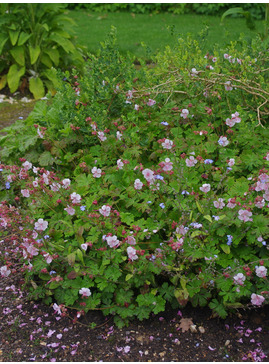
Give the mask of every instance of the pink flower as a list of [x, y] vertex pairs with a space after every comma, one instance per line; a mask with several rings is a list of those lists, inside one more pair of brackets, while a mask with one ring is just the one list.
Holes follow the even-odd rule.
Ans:
[[51, 263], [53, 259], [51, 255], [48, 253], [44, 253], [46, 254], [43, 254], [44, 259], [46, 260], [47, 264], [50, 264]]
[[227, 118], [225, 124], [230, 127], [233, 127], [235, 125], [235, 121], [236, 120], [232, 119]]
[[22, 189], [21, 192], [24, 198], [25, 197], [30, 197], [30, 191], [27, 189]]
[[227, 137], [225, 137], [221, 136], [218, 141], [218, 144], [225, 147], [226, 146], [229, 144], [229, 140], [228, 142]]
[[190, 156], [190, 157], [186, 159], [186, 164], [188, 167], [192, 167], [195, 166], [195, 165], [198, 161], [192, 156]]
[[22, 165], [25, 170], [28, 170], [32, 168], [32, 163], [31, 163], [27, 161], [22, 164]]
[[91, 171], [93, 175], [94, 178], [100, 178], [101, 176], [101, 169], [96, 167], [93, 167]]
[[43, 231], [47, 229], [48, 225], [48, 222], [43, 220], [41, 217], [36, 223], [35, 221], [35, 230], [39, 231]]
[[61, 315], [62, 312], [61, 311], [60, 305], [59, 307], [55, 302], [53, 305], [53, 309], [54, 309], [56, 313]]
[[124, 163], [120, 160], [122, 159], [118, 159], [117, 161], [117, 165], [119, 169], [122, 169], [124, 165]]
[[61, 187], [62, 186], [58, 183], [52, 183], [50, 186], [51, 190], [55, 192], [59, 191], [59, 190]]
[[81, 196], [75, 192], [73, 192], [70, 196], [70, 198], [73, 204], [77, 204], [81, 202]]
[[147, 168], [143, 170], [142, 173], [145, 179], [150, 182], [151, 181], [154, 179], [154, 172], [151, 170]]
[[143, 183], [139, 180], [141, 179], [136, 179], [134, 183], [134, 187], [137, 191], [138, 190], [142, 189], [143, 185]]
[[184, 118], [185, 120], [187, 118], [189, 113], [188, 109], [182, 109], [180, 116]]
[[119, 244], [119, 239], [118, 241], [117, 236], [113, 235], [115, 236], [107, 236], [106, 239], [107, 243], [109, 246], [109, 247], [113, 248], [118, 246]]
[[263, 296], [255, 294], [254, 292], [251, 296], [251, 302], [253, 305], [257, 305], [258, 306], [262, 305], [262, 304], [265, 299]]
[[139, 109], [139, 105], [135, 104], [134, 108], [137, 112]]
[[191, 75], [192, 77], [196, 77], [199, 73], [196, 69], [197, 68], [192, 68], [191, 71]]
[[133, 261], [139, 258], [138, 257], [136, 254], [136, 249], [135, 249], [132, 247], [128, 247], [127, 250], [127, 254], [130, 260], [131, 259]]
[[233, 199], [231, 198], [228, 199], [227, 207], [232, 209], [237, 205], [231, 201], [233, 201]]
[[233, 277], [235, 285], [236, 284], [243, 285], [246, 278], [244, 275], [245, 274], [239, 273]]
[[203, 184], [201, 188], [200, 186], [200, 190], [205, 193], [209, 192], [211, 187], [210, 184]]
[[66, 189], [70, 186], [71, 182], [70, 179], [64, 179], [63, 181], [62, 179], [63, 188]]
[[230, 168], [231, 167], [235, 164], [235, 159], [232, 158], [228, 160], [228, 164]]
[[162, 167], [163, 171], [169, 171], [173, 169], [173, 164], [170, 160], [169, 158], [165, 158], [165, 161], [160, 163], [161, 167]]
[[127, 241], [126, 242], [130, 245], [135, 245], [136, 243], [136, 241], [134, 237], [132, 236], [127, 236]]
[[267, 268], [263, 266], [258, 266], [260, 267], [256, 267], [255, 271], [257, 276], [261, 278], [262, 278], [266, 277], [267, 273]]
[[222, 209], [225, 205], [226, 204], [222, 201], [225, 201], [221, 198], [218, 198], [218, 200], [213, 202], [215, 208], [217, 208]]
[[98, 133], [98, 137], [101, 141], [105, 141], [107, 138], [104, 133], [104, 132], [99, 131]]
[[75, 209], [68, 205], [66, 209], [65, 207], [64, 209], [69, 215], [73, 216], [75, 213]]
[[2, 266], [0, 269], [1, 276], [3, 277], [7, 277], [9, 276], [11, 272], [8, 268], [7, 266]]
[[232, 116], [232, 121], [233, 119], [235, 123], [240, 123], [241, 121], [241, 117], [240, 119], [239, 114], [240, 113], [236, 112], [230, 116]]
[[91, 292], [89, 288], [81, 288], [79, 291], [79, 292], [82, 296], [83, 297], [89, 297], [91, 294]]
[[251, 212], [247, 210], [240, 209], [238, 213], [240, 215], [237, 217], [241, 220], [245, 222], [249, 221], [253, 221], [253, 219], [249, 217], [253, 216], [252, 215], [252, 212]]
[[268, 161], [269, 161], [269, 151], [266, 155], [265, 159]]
[[103, 205], [99, 210], [100, 214], [101, 214], [106, 217], [108, 217], [110, 215], [111, 207], [107, 205]]
[[41, 132], [39, 128], [37, 128], [37, 132], [39, 136], [39, 137], [43, 139], [44, 137], [44, 133], [42, 130]]
[[224, 85], [226, 91], [230, 91], [234, 89], [233, 88], [231, 85], [231, 81], [227, 81]]
[[217, 61], [217, 57], [213, 57], [212, 59], [212, 63], [213, 61], [214, 63]]
[[156, 104], [156, 101], [151, 99], [149, 99], [149, 101], [147, 103], [148, 106], [152, 106]]
[[85, 244], [81, 244], [81, 250], [82, 248], [85, 252], [87, 250], [88, 246], [88, 245], [84, 243]]
[[163, 143], [161, 143], [161, 144], [164, 149], [168, 149], [168, 150], [172, 148], [173, 146], [173, 141], [169, 140], [170, 139], [165, 139]]
[[119, 140], [121, 140], [122, 135], [118, 130], [116, 133], [116, 138]]

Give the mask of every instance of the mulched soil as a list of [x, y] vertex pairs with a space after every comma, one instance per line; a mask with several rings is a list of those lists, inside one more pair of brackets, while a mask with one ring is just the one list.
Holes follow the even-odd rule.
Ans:
[[[187, 361], [191, 362], [200, 361], [220, 362], [243, 361], [267, 361], [269, 356], [269, 306], [253, 310], [242, 310], [224, 320], [213, 316], [209, 309], [193, 308], [189, 306], [176, 310], [169, 309], [142, 322], [135, 320], [127, 327], [120, 329], [113, 325], [113, 317], [104, 317], [100, 311], [89, 312], [75, 323], [71, 319], [75, 317], [75, 312], [69, 312], [70, 317], [59, 317], [52, 308], [40, 302], [34, 302], [27, 299], [27, 293], [21, 290], [23, 280], [22, 273], [18, 271], [16, 252], [12, 242], [2, 237], [0, 241], [0, 266], [4, 265], [6, 259], [12, 263], [13, 271], [7, 278], [0, 278], [0, 361], [16, 362], [27, 361], [64, 361], [71, 362], [75, 361], [132, 362], [180, 362]], [[98, 324], [95, 329], [89, 328], [92, 322]]]

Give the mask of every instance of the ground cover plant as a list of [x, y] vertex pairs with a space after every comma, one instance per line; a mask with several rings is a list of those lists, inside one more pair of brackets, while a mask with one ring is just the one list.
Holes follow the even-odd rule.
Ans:
[[[258, 38], [249, 44], [242, 41], [231, 43], [227, 49], [206, 53], [201, 51], [197, 42], [189, 37], [179, 40], [175, 49], [168, 48], [156, 57], [154, 69], [143, 65], [137, 70], [130, 59], [119, 55], [113, 31], [103, 46], [99, 57], [91, 56], [85, 67], [84, 76], [78, 76], [76, 71], [59, 75], [62, 81], [55, 97], [38, 103], [28, 119], [5, 129], [1, 141], [1, 169], [3, 186], [1, 192], [1, 225], [7, 232], [12, 227], [20, 232], [22, 240], [17, 243], [26, 285], [33, 299], [42, 299], [53, 307], [59, 315], [65, 315], [67, 308], [76, 309], [74, 321], [90, 310], [100, 310], [106, 315], [112, 315], [117, 326], [122, 327], [135, 318], [142, 320], [164, 311], [168, 303], [174, 307], [182, 307], [189, 302], [194, 306], [209, 306], [219, 317], [225, 317], [229, 311], [244, 307], [258, 307], [268, 302], [268, 189], [269, 185], [268, 164], [268, 89], [266, 47]], [[1, 266], [2, 277], [12, 275], [8, 261]]]

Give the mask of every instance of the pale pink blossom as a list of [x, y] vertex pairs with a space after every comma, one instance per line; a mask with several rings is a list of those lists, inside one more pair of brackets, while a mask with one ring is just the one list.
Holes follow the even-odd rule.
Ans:
[[107, 205], [103, 205], [99, 210], [100, 214], [101, 214], [106, 217], [107, 217], [109, 216], [111, 211], [111, 207]]
[[24, 198], [25, 197], [30, 197], [30, 191], [27, 189], [22, 189], [21, 192]]
[[135, 104], [134, 107], [134, 108], [137, 112], [139, 109], [139, 105]]
[[30, 255], [34, 256], [38, 255], [38, 249], [32, 245], [30, 245], [27, 247], [27, 251]]
[[199, 73], [196, 69], [197, 68], [192, 68], [191, 71], [191, 75], [192, 77], [196, 77]]
[[203, 184], [201, 188], [200, 186], [200, 190], [205, 193], [209, 192], [211, 187], [211, 185], [209, 184]]
[[42, 130], [41, 132], [39, 128], [37, 128], [37, 132], [39, 136], [39, 137], [43, 139], [44, 137], [44, 133]]
[[254, 292], [251, 296], [251, 302], [252, 304], [257, 306], [261, 306], [265, 299], [263, 296], [255, 294]]
[[229, 59], [229, 54], [224, 54], [224, 58], [227, 59]]
[[263, 183], [259, 181], [256, 183], [255, 191], [259, 192], [260, 191], [265, 191], [267, 188], [267, 184], [265, 183]]
[[62, 311], [61, 313], [61, 309], [59, 305], [55, 303], [53, 304], [53, 308], [57, 314], [61, 315]]
[[55, 182], [51, 184], [50, 187], [52, 191], [56, 192], [60, 190], [61, 186], [59, 183], [55, 183]]
[[228, 200], [227, 207], [233, 209], [236, 205], [236, 204], [232, 202], [232, 198], [229, 198]]
[[269, 182], [269, 175], [268, 175], [264, 173], [263, 173], [259, 175], [259, 179], [261, 183], [265, 183]]
[[38, 178], [36, 177], [32, 184], [33, 184], [33, 187], [37, 188], [38, 186]]
[[233, 127], [235, 124], [235, 120], [233, 119], [227, 118], [225, 124], [230, 127]]
[[117, 167], [120, 169], [122, 169], [124, 165], [124, 163], [120, 160], [122, 159], [118, 159], [117, 162]]
[[91, 171], [93, 175], [94, 178], [100, 178], [101, 176], [101, 169], [96, 167], [93, 167]]
[[4, 277], [8, 277], [11, 273], [11, 271], [9, 270], [7, 266], [2, 266], [0, 269], [1, 276]]
[[73, 216], [75, 213], [75, 209], [72, 207], [68, 205], [66, 208], [63, 209], [70, 215]]
[[192, 167], [195, 166], [195, 165], [198, 161], [194, 158], [196, 157], [191, 156], [190, 157], [186, 159], [186, 164], [188, 167]]
[[73, 192], [70, 196], [70, 198], [73, 204], [77, 204], [81, 202], [81, 196], [75, 192]]
[[45, 259], [47, 264], [50, 264], [51, 263], [53, 259], [51, 255], [48, 253], [44, 253], [46, 254], [43, 254], [44, 259]]
[[266, 155], [265, 159], [268, 161], [269, 161], [269, 151]]
[[228, 166], [230, 167], [234, 166], [235, 162], [235, 159], [231, 158], [228, 160]]
[[151, 99], [149, 99], [149, 101], [147, 103], [148, 106], [152, 106], [156, 104], [156, 101]]
[[185, 119], [188, 117], [189, 113], [188, 109], [182, 109], [180, 116], [184, 118]]
[[231, 85], [231, 81], [227, 81], [224, 85], [226, 91], [230, 91], [234, 89], [233, 88]]
[[227, 137], [225, 137], [221, 136], [218, 141], [218, 144], [225, 147], [226, 146], [229, 144], [229, 140], [228, 142]]
[[79, 291], [79, 292], [82, 296], [83, 297], [87, 297], [91, 296], [91, 292], [89, 288], [81, 288]]
[[135, 249], [132, 247], [128, 247], [127, 250], [127, 254], [130, 260], [131, 259], [133, 261], [137, 259], [138, 259], [138, 257], [136, 253], [136, 249]]
[[82, 244], [81, 245], [81, 249], [85, 251], [87, 250], [88, 246], [88, 244], [84, 243]]
[[217, 61], [217, 57], [213, 57], [212, 59], [212, 63], [213, 61], [214, 63]]
[[116, 138], [119, 140], [121, 140], [123, 134], [118, 131], [116, 133]]
[[154, 172], [151, 170], [147, 168], [143, 170], [142, 173], [145, 179], [150, 182], [151, 181], [154, 179]]
[[169, 140], [170, 139], [165, 139], [164, 142], [161, 143], [162, 147], [165, 149], [166, 149], [170, 150], [173, 146], [173, 141]]
[[239, 273], [233, 277], [235, 285], [236, 284], [243, 285], [246, 278], [243, 273]]
[[25, 170], [28, 170], [32, 168], [32, 163], [31, 163], [27, 161], [22, 164], [22, 165]]
[[245, 222], [249, 221], [253, 221], [252, 217], [251, 219], [252, 214], [253, 213], [247, 210], [240, 209], [238, 213], [239, 214], [238, 218], [243, 221]]
[[127, 236], [127, 238], [126, 242], [130, 245], [135, 245], [136, 243], [136, 241], [134, 237], [132, 236]]
[[222, 198], [218, 198], [218, 200], [213, 202], [215, 208], [223, 209], [223, 208], [225, 205], [224, 200]]
[[266, 277], [267, 273], [267, 268], [263, 266], [258, 266], [260, 267], [256, 267], [255, 271], [257, 276], [261, 278], [262, 278]]
[[263, 194], [263, 198], [267, 201], [269, 201], [269, 190], [267, 191]]
[[137, 191], [138, 190], [142, 189], [143, 185], [143, 183], [139, 180], [141, 179], [136, 179], [134, 183], [134, 187]]
[[43, 231], [47, 229], [48, 225], [48, 222], [43, 220], [41, 217], [36, 223], [35, 221], [35, 227], [34, 225], [35, 230], [39, 231]]
[[185, 235], [186, 235], [189, 229], [188, 227], [184, 227], [184, 225], [180, 225], [180, 226], [176, 228], [176, 234], [180, 234], [184, 236]]
[[118, 241], [117, 236], [113, 235], [115, 236], [107, 236], [106, 239], [107, 243], [109, 246], [109, 247], [113, 248], [118, 246], [119, 244], [119, 239]]
[[256, 207], [261, 208], [263, 208], [265, 205], [265, 200], [259, 197], [256, 199], [255, 198], [255, 203], [254, 203]]
[[235, 113], [231, 115], [233, 120], [236, 122], [234, 123], [240, 123], [241, 121], [241, 117], [240, 119], [239, 114], [240, 113], [236, 112]]
[[70, 186], [71, 182], [70, 179], [64, 179], [63, 181], [62, 179], [63, 188], [66, 189]]
[[107, 138], [104, 133], [105, 132], [99, 131], [98, 133], [98, 137], [101, 141], [105, 141]]
[[165, 161], [160, 163], [161, 167], [162, 167], [163, 171], [169, 171], [173, 169], [173, 164], [170, 160], [169, 158], [165, 158]]
[[49, 177], [48, 179], [49, 175], [49, 172], [45, 173], [43, 173], [42, 177], [45, 184], [48, 185], [49, 185]]

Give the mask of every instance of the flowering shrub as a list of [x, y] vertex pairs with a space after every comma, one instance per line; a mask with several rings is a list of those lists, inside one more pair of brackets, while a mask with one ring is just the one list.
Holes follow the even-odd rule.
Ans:
[[[105, 315], [112, 314], [117, 325], [122, 326], [135, 316], [141, 320], [164, 310], [167, 301], [174, 307], [190, 302], [195, 306], [208, 306], [221, 317], [226, 317], [228, 310], [248, 306], [259, 306], [268, 301], [268, 255], [269, 159], [266, 99], [268, 85], [263, 71], [266, 59], [258, 44], [259, 54], [252, 46], [253, 58], [247, 45], [239, 52], [235, 43], [226, 51], [203, 54], [194, 40], [180, 40], [177, 47], [157, 56], [155, 68], [136, 70], [129, 59], [123, 59], [117, 52], [114, 37], [104, 44], [100, 57], [89, 60], [83, 79], [66, 73], [61, 87], [53, 100], [41, 101], [27, 120], [5, 129], [6, 135], [2, 136], [1, 171], [4, 182], [1, 193], [0, 225], [7, 231], [12, 227], [20, 233], [18, 248], [27, 285], [33, 299], [42, 298], [64, 315], [67, 307], [78, 309], [77, 318], [89, 310], [102, 309]], [[3, 276], [12, 274], [8, 262], [0, 268]]]

